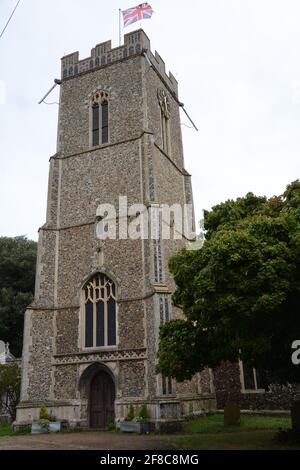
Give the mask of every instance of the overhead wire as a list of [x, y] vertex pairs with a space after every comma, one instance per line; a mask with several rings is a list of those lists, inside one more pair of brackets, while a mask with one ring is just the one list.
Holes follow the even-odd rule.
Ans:
[[19, 5], [21, 0], [18, 0], [18, 1], [13, 10], [8, 20], [0, 34], [0, 39], [1, 39], [5, 32], [13, 17]]
[[44, 100], [41, 102], [47, 105], [59, 105], [59, 103], [57, 102], [47, 102]]

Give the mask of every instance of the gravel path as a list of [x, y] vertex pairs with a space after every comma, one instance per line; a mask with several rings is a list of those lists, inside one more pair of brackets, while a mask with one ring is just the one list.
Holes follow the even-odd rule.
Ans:
[[159, 436], [151, 436], [139, 435], [90, 432], [91, 433], [74, 433], [43, 435], [34, 436], [30, 435], [5, 437], [0, 437], [0, 450], [170, 450], [175, 448], [169, 441], [167, 437]]

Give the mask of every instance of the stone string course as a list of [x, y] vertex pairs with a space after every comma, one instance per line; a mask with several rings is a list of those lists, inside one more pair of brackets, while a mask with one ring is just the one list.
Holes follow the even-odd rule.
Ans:
[[90, 353], [66, 355], [58, 355], [54, 356], [54, 361], [53, 365], [57, 366], [61, 365], [70, 364], [83, 364], [99, 362], [124, 361], [122, 360], [143, 360], [147, 358], [146, 353], [146, 349], [142, 349], [140, 350], [123, 350], [109, 351], [94, 353]]

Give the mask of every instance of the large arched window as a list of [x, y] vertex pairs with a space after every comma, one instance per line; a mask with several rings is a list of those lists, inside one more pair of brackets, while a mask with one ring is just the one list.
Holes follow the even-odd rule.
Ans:
[[115, 346], [116, 344], [116, 287], [113, 281], [103, 274], [99, 273], [92, 278], [86, 285], [84, 289], [84, 323], [85, 327], [84, 344], [85, 348], [95, 348]]

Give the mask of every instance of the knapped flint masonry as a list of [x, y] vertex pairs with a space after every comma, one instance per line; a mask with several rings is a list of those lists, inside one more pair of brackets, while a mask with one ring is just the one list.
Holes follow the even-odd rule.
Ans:
[[187, 244], [187, 240], [99, 240], [96, 235], [98, 204], [109, 203], [118, 206], [119, 195], [128, 196], [128, 204], [142, 203], [149, 207], [159, 204], [192, 204], [191, 177], [184, 168], [177, 82], [172, 74], [166, 75], [164, 62], [158, 54], [151, 54], [149, 39], [141, 29], [125, 36], [125, 45], [111, 50], [111, 41], [96, 45], [88, 59], [80, 60], [78, 52], [62, 58], [62, 77], [58, 129], [57, 153], [51, 158], [48, 195], [47, 222], [40, 230], [36, 282], [35, 300], [26, 313], [22, 373], [22, 393], [17, 415], [17, 425], [28, 423], [38, 417], [40, 405], [45, 404], [57, 419], [66, 420], [73, 426], [103, 428], [113, 419], [124, 419], [131, 403], [136, 407], [147, 404], [152, 424], [156, 429], [175, 428], [183, 416], [216, 409], [211, 372], [206, 371], [183, 385], [157, 375], [155, 369], [160, 325], [168, 319], [181, 317], [183, 313], [172, 305], [171, 295], [174, 290], [174, 282], [168, 270], [168, 261], [171, 255]]

